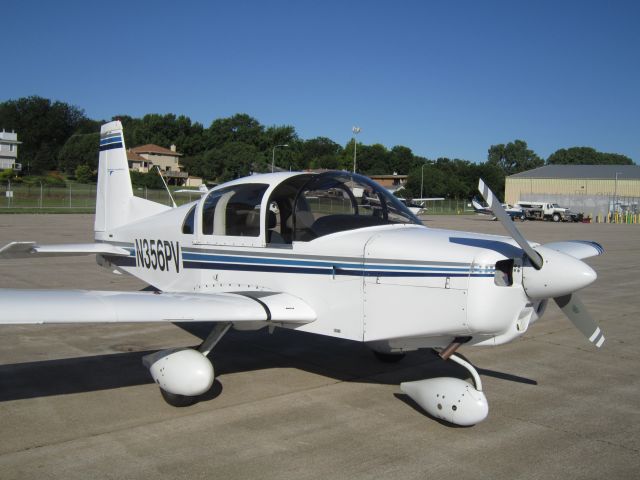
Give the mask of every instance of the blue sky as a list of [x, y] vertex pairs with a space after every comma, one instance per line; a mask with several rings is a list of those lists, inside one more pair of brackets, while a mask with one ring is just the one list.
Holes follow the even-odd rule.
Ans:
[[428, 159], [444, 156], [484, 162], [489, 145], [523, 139], [544, 159], [558, 148], [589, 145], [599, 150], [624, 154], [640, 162], [640, 1], [357, 1], [181, 1], [38, 2], [23, 0], [2, 3], [4, 65], [11, 67], [0, 75], [0, 101], [34, 94], [75, 104], [94, 119], [108, 119], [117, 114], [182, 113], [207, 126], [215, 119], [241, 112], [250, 114], [266, 125], [293, 125], [302, 139], [325, 136], [344, 145], [350, 139], [353, 124], [363, 128], [357, 139], [365, 144], [404, 145]]

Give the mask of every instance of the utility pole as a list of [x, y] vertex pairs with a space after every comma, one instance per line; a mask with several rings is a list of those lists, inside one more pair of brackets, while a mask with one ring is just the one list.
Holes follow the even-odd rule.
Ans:
[[356, 160], [357, 146], [356, 135], [361, 131], [361, 127], [354, 126], [352, 127], [354, 146], [353, 169], [353, 173], [356, 173]]

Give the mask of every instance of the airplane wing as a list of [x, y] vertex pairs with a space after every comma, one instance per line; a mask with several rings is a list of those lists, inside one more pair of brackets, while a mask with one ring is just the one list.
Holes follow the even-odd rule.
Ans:
[[198, 189], [180, 189], [173, 192], [174, 193], [182, 193], [195, 194], [199, 194], [203, 195], [207, 193], [208, 193], [209, 189], [206, 184], [202, 184]]
[[604, 253], [604, 248], [596, 242], [590, 241], [581, 241], [575, 240], [573, 241], [563, 241], [547, 243], [544, 246], [571, 256], [578, 259], [582, 259], [600, 255]]
[[428, 198], [414, 198], [413, 201], [416, 202], [438, 201], [443, 201], [446, 199], [443, 197], [432, 197]]
[[70, 256], [100, 254], [120, 256], [129, 256], [129, 250], [109, 244], [103, 243], [71, 244], [47, 245], [38, 245], [34, 242], [11, 242], [0, 249], [0, 259], [10, 259], [31, 258], [35, 256], [42, 257], [49, 257]]
[[0, 289], [0, 304], [2, 308], [0, 324], [87, 323], [152, 322], [253, 322], [270, 321], [275, 323], [300, 324], [310, 323], [316, 319], [316, 314], [306, 303], [297, 297], [288, 294], [275, 292], [199, 293], [122, 292], [112, 291], [62, 290], [34, 290]]
[[195, 189], [179, 189], [181, 190], [176, 190], [172, 193], [177, 194], [184, 194], [203, 195], [209, 192]]

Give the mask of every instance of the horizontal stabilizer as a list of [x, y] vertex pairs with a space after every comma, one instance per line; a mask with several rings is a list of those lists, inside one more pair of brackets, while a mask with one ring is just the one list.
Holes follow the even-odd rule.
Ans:
[[316, 317], [312, 309], [297, 297], [281, 293], [263, 293], [259, 300], [242, 294], [226, 293], [168, 293], [68, 290], [34, 290], [0, 289], [0, 306], [2, 313], [0, 324], [89, 323], [146, 322], [256, 322], [267, 321], [302, 324], [314, 321]]
[[109, 244], [103, 243], [72, 244], [44, 245], [38, 245], [34, 242], [11, 242], [0, 249], [0, 259], [15, 259], [24, 258], [45, 257], [75, 256], [82, 255], [100, 254], [118, 256], [129, 256], [129, 250]]

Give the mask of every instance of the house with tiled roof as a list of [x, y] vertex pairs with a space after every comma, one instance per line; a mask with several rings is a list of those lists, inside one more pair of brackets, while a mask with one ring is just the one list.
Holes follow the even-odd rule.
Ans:
[[149, 171], [149, 166], [151, 163], [148, 159], [136, 153], [131, 149], [127, 149], [127, 158], [129, 169], [140, 172], [145, 173]]
[[131, 148], [131, 152], [132, 152], [141, 157], [144, 158], [154, 166], [158, 166], [163, 172], [181, 172], [181, 167], [178, 161], [183, 154], [176, 152], [176, 145], [171, 145], [170, 149], [165, 148], [154, 144], [148, 144]]
[[180, 158], [184, 154], [177, 152], [175, 144], [168, 149], [154, 144], [145, 144], [147, 145], [138, 146], [127, 150], [127, 157], [130, 169], [145, 173], [150, 171], [158, 167], [167, 183], [175, 185], [184, 185], [188, 178], [188, 173], [181, 170], [182, 167], [179, 162]]

